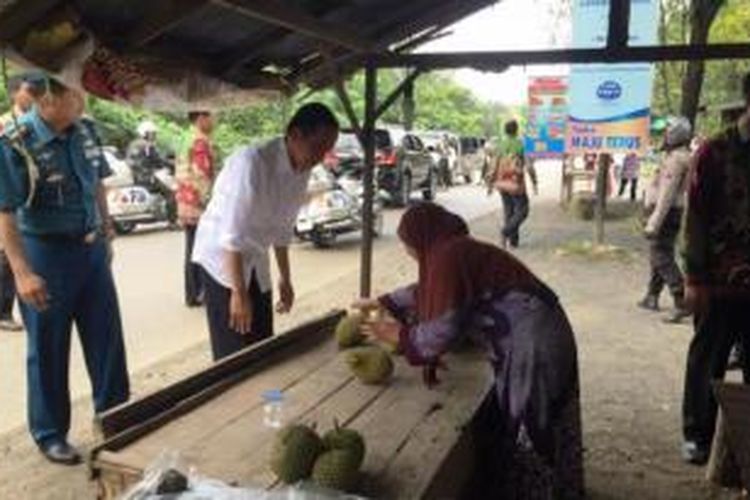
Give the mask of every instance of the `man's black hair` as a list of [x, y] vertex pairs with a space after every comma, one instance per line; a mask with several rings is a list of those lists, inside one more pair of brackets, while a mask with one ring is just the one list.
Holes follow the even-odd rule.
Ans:
[[208, 111], [192, 111], [188, 112], [188, 119], [191, 124], [195, 124], [198, 119], [203, 116], [210, 116], [212, 112]]
[[504, 126], [504, 130], [506, 135], [512, 136], [516, 136], [518, 132], [518, 124], [516, 120], [511, 120], [507, 122], [506, 122]]
[[303, 105], [297, 110], [288, 125], [287, 132], [297, 128], [303, 135], [310, 135], [322, 129], [330, 129], [339, 130], [339, 123], [335, 116], [327, 106], [321, 103], [316, 102]]

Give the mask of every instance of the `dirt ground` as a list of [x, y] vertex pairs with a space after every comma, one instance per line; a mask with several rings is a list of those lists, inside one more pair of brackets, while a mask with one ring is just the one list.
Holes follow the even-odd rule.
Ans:
[[[611, 255], [593, 258], [574, 252], [560, 252], [592, 237], [592, 224], [573, 220], [551, 200], [533, 204], [531, 218], [524, 230], [519, 256], [557, 291], [573, 323], [578, 341], [581, 377], [587, 483], [590, 499], [729, 499], [736, 495], [712, 489], [705, 481], [703, 469], [683, 465], [679, 458], [680, 432], [680, 409], [686, 349], [691, 336], [690, 325], [664, 326], [655, 314], [641, 311], [634, 306], [644, 290], [647, 275], [645, 245], [639, 236], [632, 218], [622, 218], [607, 224], [607, 242], [623, 249]], [[24, 428], [0, 437], [0, 499], [76, 499], [93, 497], [85, 466], [72, 469], [49, 465], [35, 452]], [[134, 376], [134, 392], [142, 394], [203, 367], [208, 361], [208, 346], [201, 344]], [[295, 314], [280, 321], [279, 330], [335, 306], [344, 306], [356, 295], [358, 273], [352, 273], [334, 285], [299, 298]], [[382, 292], [415, 276], [413, 265], [395, 245], [376, 262], [375, 289]], [[497, 239], [497, 215], [473, 221], [474, 234], [490, 239]], [[78, 418], [71, 436], [76, 443], [90, 446], [93, 440], [88, 419]], [[77, 415], [85, 414], [90, 402], [86, 399], [75, 404]]]

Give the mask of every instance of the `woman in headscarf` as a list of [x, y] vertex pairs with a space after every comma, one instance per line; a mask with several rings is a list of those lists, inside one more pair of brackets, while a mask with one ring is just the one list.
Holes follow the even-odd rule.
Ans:
[[388, 312], [400, 326], [394, 329], [386, 318], [372, 325], [374, 334], [385, 341], [397, 342], [410, 363], [423, 367], [425, 382], [430, 386], [437, 383], [436, 370], [441, 364], [441, 356], [455, 343], [469, 336], [485, 348], [494, 371], [494, 388], [480, 414], [481, 449], [475, 476], [481, 481], [484, 498], [520, 499], [525, 498], [577, 499], [584, 497], [577, 354], [573, 332], [555, 294], [520, 262], [504, 250], [472, 238], [463, 219], [435, 204], [426, 203], [409, 209], [402, 219], [397, 233], [408, 251], [419, 263], [419, 282], [373, 300], [364, 300], [355, 305], [365, 310], [375, 308]]

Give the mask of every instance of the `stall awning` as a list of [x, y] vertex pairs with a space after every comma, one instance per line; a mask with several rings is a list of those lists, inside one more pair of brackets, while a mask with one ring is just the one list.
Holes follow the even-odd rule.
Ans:
[[283, 93], [292, 93], [301, 86], [323, 87], [361, 66], [362, 54], [398, 54], [428, 40], [446, 26], [495, 2], [491, 0], [71, 0], [7, 0], [0, 3], [0, 39], [11, 59], [48, 69], [66, 82], [98, 96], [159, 109], [172, 109], [176, 106], [202, 107], [229, 106]]

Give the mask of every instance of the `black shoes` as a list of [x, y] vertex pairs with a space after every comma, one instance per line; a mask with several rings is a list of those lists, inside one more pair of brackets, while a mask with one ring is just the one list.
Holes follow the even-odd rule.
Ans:
[[708, 447], [702, 446], [693, 441], [685, 441], [682, 446], [682, 457], [685, 462], [692, 465], [701, 466], [706, 465], [709, 459], [710, 451]]
[[82, 463], [82, 458], [79, 452], [75, 448], [65, 441], [56, 441], [49, 444], [39, 447], [43, 455], [51, 462], [64, 465], [76, 465]]
[[656, 295], [648, 294], [641, 300], [637, 303], [638, 307], [646, 310], [659, 312], [658, 298]]
[[668, 316], [663, 319], [663, 322], [669, 324], [678, 324], [682, 323], [682, 320], [691, 316], [690, 312], [683, 308], [675, 308]]

